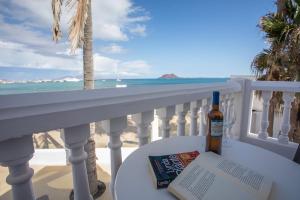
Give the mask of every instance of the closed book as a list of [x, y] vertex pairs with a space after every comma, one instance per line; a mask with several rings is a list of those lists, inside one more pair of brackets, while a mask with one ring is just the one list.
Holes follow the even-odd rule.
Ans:
[[172, 181], [182, 172], [184, 168], [196, 158], [200, 153], [198, 151], [195, 151], [191, 152], [186, 152], [174, 154], [155, 156], [149, 156], [149, 165], [150, 173], [152, 177], [154, 184], [154, 185], [157, 189], [164, 188], [168, 187], [171, 181]]

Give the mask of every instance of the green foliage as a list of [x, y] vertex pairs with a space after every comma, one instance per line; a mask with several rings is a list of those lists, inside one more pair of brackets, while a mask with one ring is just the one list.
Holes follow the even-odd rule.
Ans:
[[296, 79], [296, 74], [299, 74], [300, 68], [300, 0], [286, 0], [278, 13], [269, 13], [262, 17], [260, 21], [259, 27], [265, 34], [266, 39], [270, 44], [269, 49], [265, 49], [256, 56], [251, 64], [251, 69], [257, 75], [257, 79], [272, 80], [279, 80], [292, 81]]
[[285, 22], [283, 17], [279, 15], [271, 13], [261, 18], [260, 26], [261, 30], [265, 32], [266, 34], [267, 39], [272, 42], [274, 40], [279, 42], [282, 41], [282, 37], [287, 24]]

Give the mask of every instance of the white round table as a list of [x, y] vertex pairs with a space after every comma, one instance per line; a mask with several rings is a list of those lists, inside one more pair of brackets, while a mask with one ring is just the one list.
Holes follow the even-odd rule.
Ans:
[[[141, 147], [131, 154], [122, 164], [117, 174], [115, 185], [115, 194], [116, 200], [172, 200], [177, 199], [169, 193], [166, 189], [155, 189], [149, 171], [147, 159], [148, 155], [162, 155], [197, 150], [203, 153], [205, 145], [205, 137], [197, 136], [178, 136], [156, 141]], [[240, 142], [230, 140], [231, 146], [229, 147], [223, 147], [221, 155], [259, 172], [264, 175], [270, 177], [273, 181], [273, 186], [269, 200], [300, 200], [300, 165], [279, 155], [255, 146]]]

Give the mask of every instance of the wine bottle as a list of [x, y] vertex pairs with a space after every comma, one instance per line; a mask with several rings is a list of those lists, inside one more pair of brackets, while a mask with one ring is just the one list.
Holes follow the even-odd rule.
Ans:
[[207, 151], [211, 151], [217, 154], [221, 155], [222, 144], [223, 126], [223, 115], [221, 111], [220, 113], [219, 106], [219, 98], [220, 94], [218, 91], [214, 91], [213, 93], [212, 110], [208, 113], [207, 117], [208, 125], [208, 131], [207, 136], [206, 147]]

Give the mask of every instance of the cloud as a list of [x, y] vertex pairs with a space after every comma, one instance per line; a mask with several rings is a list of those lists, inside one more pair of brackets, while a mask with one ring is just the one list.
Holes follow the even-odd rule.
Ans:
[[[99, 0], [95, 1], [92, 1], [93, 29], [93, 33], [94, 39], [98, 39], [114, 41], [128, 41], [128, 31], [130, 34], [130, 27], [135, 25], [137, 23], [142, 23], [147, 21], [150, 19], [149, 14], [139, 7], [135, 7], [130, 0]], [[41, 28], [50, 32], [52, 24], [52, 19], [51, 0], [11, 0], [0, 4], [0, 11], [7, 17], [12, 18], [24, 26], [34, 28]], [[65, 37], [67, 33], [69, 20], [72, 16], [74, 10], [63, 7], [62, 10], [62, 27]]]
[[132, 61], [128, 61], [120, 63], [119, 68], [119, 74], [123, 76], [137, 76], [135, 77], [141, 76], [145, 76], [150, 74], [150, 69], [151, 67], [146, 61], [142, 60], [134, 60]]
[[49, 69], [53, 68], [56, 69], [77, 70], [81, 70], [82, 63], [80, 59], [75, 57], [67, 56], [61, 56], [45, 55], [41, 54], [34, 49], [18, 43], [6, 42], [0, 41], [0, 66], [9, 66], [24, 67], [44, 69]]
[[128, 0], [109, 0], [103, 1], [93, 1], [93, 18], [94, 30], [95, 30], [94, 34], [96, 38], [107, 40], [124, 41], [128, 40], [128, 36], [127, 32], [131, 26], [138, 22], [142, 23], [148, 21], [150, 18], [147, 13], [146, 14], [142, 8], [136, 7]]
[[[62, 28], [64, 39], [57, 44], [52, 41], [51, 30], [52, 21], [51, 0], [9, 0], [9, 1], [0, 1], [0, 66], [10, 66], [47, 69], [57, 69], [82, 71], [82, 50], [78, 50], [76, 55], [70, 55], [69, 44], [66, 37], [68, 26], [68, 21], [72, 15], [71, 11], [64, 7], [62, 11]], [[98, 0], [92, 2], [93, 26], [93, 37], [97, 42], [97, 39], [111, 41], [111, 44], [95, 49], [99, 49], [101, 53], [94, 51], [94, 64], [96, 73], [115, 74], [119, 69], [121, 74], [133, 74], [135, 75], [148, 73], [150, 65], [145, 61], [139, 60], [127, 61], [111, 58], [103, 55], [100, 53], [111, 54], [116, 54], [125, 53], [126, 49], [115, 43], [119, 41], [129, 41], [130, 35], [135, 36], [142, 36], [146, 34], [146, 27], [145, 22], [150, 20], [149, 14], [142, 8], [135, 6], [131, 0]]]
[[130, 33], [140, 36], [146, 36], [146, 27], [145, 25], [137, 24], [137, 25], [129, 30], [130, 32]]
[[101, 47], [101, 52], [111, 54], [116, 54], [125, 53], [126, 51], [123, 47], [114, 43], [111, 44], [106, 46]]
[[151, 66], [146, 61], [142, 60], [123, 61], [109, 58], [103, 56], [99, 54], [94, 54], [95, 72], [96, 76], [97, 74], [99, 75], [103, 74], [108, 75], [113, 77], [118, 75], [125, 76], [138, 76], [149, 75]]
[[0, 49], [7, 49], [20, 50], [24, 50], [24, 47], [26, 47], [22, 44], [13, 42], [9, 42], [1, 41], [0, 39]]
[[[33, 49], [26, 46], [22, 44], [10, 42], [5, 42], [0, 40], [0, 66], [13, 67], [17, 66], [18, 67], [30, 68], [43, 69], [54, 69], [76, 71], [79, 73], [82, 71], [82, 51], [80, 50], [76, 52], [76, 55], [70, 55], [70, 50], [69, 49], [65, 51], [56, 53], [60, 56], [54, 55], [44, 55], [40, 54]], [[93, 57], [94, 59], [94, 69], [96, 76], [104, 75], [114, 77], [118, 74], [124, 76], [137, 76], [148, 75], [150, 71], [150, 65], [146, 61], [142, 60], [134, 60], [124, 61], [107, 57], [102, 55], [98, 53], [94, 53]]]

